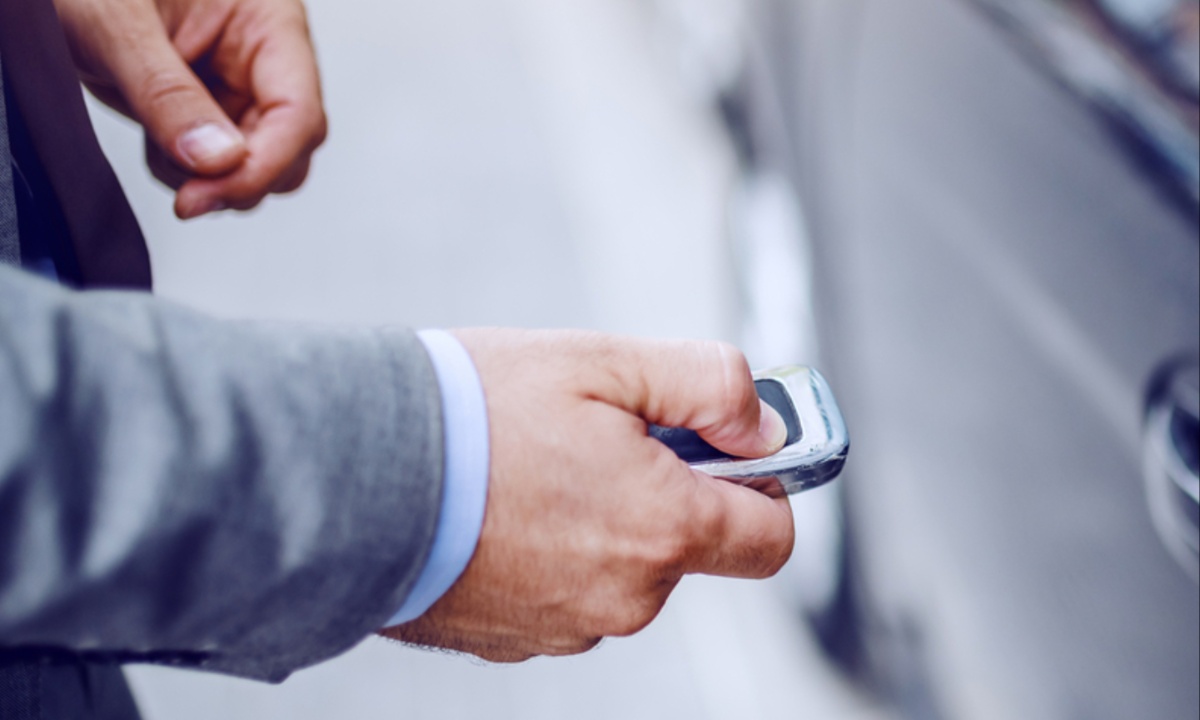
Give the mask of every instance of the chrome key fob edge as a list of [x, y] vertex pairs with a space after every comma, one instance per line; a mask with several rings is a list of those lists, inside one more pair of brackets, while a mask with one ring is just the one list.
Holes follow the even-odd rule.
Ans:
[[[843, 469], [849, 449], [849, 436], [843, 417], [827, 382], [816, 369], [797, 366], [787, 366], [754, 373], [760, 396], [782, 414], [789, 427], [789, 443], [775, 455], [759, 459], [732, 458], [713, 449], [690, 432], [651, 426], [650, 434], [668, 445], [698, 471], [753, 488], [773, 497], [797, 493], [824, 485], [837, 477]], [[781, 388], [786, 402], [780, 400], [780, 392], [764, 392], [765, 386]], [[698, 450], [697, 445], [708, 448], [708, 452]]]

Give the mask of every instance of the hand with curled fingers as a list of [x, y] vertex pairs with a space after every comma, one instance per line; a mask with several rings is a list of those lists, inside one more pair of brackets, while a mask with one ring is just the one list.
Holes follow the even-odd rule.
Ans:
[[647, 435], [647, 423], [691, 428], [720, 449], [739, 456], [760, 457], [781, 449], [787, 433], [781, 417], [758, 399], [747, 363], [739, 351], [724, 344], [633, 340], [588, 333], [474, 330], [455, 332], [475, 361], [485, 390], [492, 445], [489, 491], [484, 526], [476, 552], [460, 580], [421, 619], [382, 631], [384, 635], [410, 643], [464, 651], [492, 661], [516, 662], [538, 655], [565, 655], [587, 651], [604, 637], [635, 634], [654, 619], [683, 575], [692, 573], [761, 579], [778, 571], [791, 553], [795, 533], [789, 503], [694, 471], [665, 446]]
[[54, 0], [82, 79], [98, 98], [144, 125], [147, 161], [157, 178], [176, 190], [175, 213], [185, 219], [228, 208], [243, 210], [255, 207], [269, 194], [295, 191], [305, 180], [313, 153], [326, 137], [326, 122], [317, 67], [301, 0]]

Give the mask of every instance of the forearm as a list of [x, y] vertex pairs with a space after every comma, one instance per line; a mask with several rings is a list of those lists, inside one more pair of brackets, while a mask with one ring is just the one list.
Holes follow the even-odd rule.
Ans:
[[441, 488], [441, 429], [436, 379], [416, 338], [405, 332], [338, 331], [216, 321], [139, 295], [113, 293], [78, 295], [0, 268], [0, 644], [179, 658], [205, 668], [272, 680], [343, 650], [389, 619], [420, 571], [434, 533]]

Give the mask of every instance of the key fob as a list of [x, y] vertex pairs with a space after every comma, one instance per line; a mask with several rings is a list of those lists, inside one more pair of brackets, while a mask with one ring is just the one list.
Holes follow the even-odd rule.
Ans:
[[785, 446], [775, 455], [759, 459], [737, 458], [721, 452], [703, 440], [693, 430], [649, 426], [649, 434], [664, 443], [696, 470], [753, 488], [773, 497], [797, 493], [823, 485], [837, 477], [843, 468], [849, 449], [849, 436], [844, 420], [827, 382], [814, 368], [787, 366], [754, 373], [755, 384], [760, 398], [775, 409], [783, 418], [788, 430]]

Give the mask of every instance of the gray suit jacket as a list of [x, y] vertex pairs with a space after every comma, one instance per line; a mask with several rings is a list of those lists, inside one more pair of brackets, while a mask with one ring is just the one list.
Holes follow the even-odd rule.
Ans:
[[339, 330], [213, 320], [136, 292], [72, 292], [8, 267], [0, 267], [0, 647], [70, 651], [95, 660], [171, 663], [272, 681], [346, 650], [383, 624], [399, 607], [424, 564], [435, 529], [442, 477], [440, 401], [434, 372], [420, 342], [408, 331]]
[[[163, 662], [272, 681], [344, 651], [384, 623], [401, 603], [425, 562], [434, 534], [443, 478], [440, 400], [433, 370], [420, 342], [408, 331], [369, 331], [217, 321], [137, 292], [73, 292], [0, 263], [0, 715], [7, 717], [127, 717], [136, 713], [113, 665], [133, 661]], [[145, 285], [150, 278], [135, 222], [93, 140], [52, 8], [47, 1], [0, 0], [0, 55], [17, 104], [13, 161], [20, 159], [21, 235], [30, 229], [59, 260], [78, 261], [74, 280], [84, 285]], [[0, 259], [13, 260], [14, 202], [0, 197]], [[13, 193], [13, 177], [0, 177], [0, 196]], [[0, 103], [0, 139], [10, 134]]]

